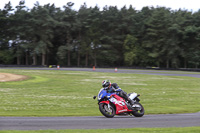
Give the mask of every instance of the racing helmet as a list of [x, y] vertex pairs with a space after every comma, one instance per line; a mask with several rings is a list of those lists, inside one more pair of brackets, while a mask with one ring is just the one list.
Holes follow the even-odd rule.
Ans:
[[102, 83], [102, 87], [106, 88], [104, 87], [110, 87], [111, 85], [111, 84], [110, 80], [104, 80]]

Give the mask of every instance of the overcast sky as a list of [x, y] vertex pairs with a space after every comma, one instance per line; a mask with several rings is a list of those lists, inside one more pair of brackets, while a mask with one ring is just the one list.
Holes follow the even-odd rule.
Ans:
[[[199, 0], [25, 0], [25, 5], [30, 9], [35, 5], [33, 4], [37, 1], [41, 4], [39, 5], [44, 5], [49, 3], [52, 4], [54, 3], [56, 7], [63, 7], [64, 4], [65, 6], [67, 2], [72, 2], [76, 4], [72, 7], [77, 10], [81, 7], [80, 6], [85, 2], [86, 3], [88, 7], [93, 7], [97, 5], [101, 10], [105, 5], [112, 6], [117, 6], [118, 8], [119, 9], [125, 5], [128, 7], [131, 5], [137, 10], [141, 10], [143, 6], [153, 6], [155, 7], [160, 6], [170, 8], [174, 10], [179, 9], [185, 9], [189, 11], [198, 11], [200, 8]], [[11, 1], [12, 6], [14, 7], [18, 4], [20, 0], [4, 0], [0, 0], [0, 9], [3, 9], [6, 3], [7, 3], [10, 1]]]

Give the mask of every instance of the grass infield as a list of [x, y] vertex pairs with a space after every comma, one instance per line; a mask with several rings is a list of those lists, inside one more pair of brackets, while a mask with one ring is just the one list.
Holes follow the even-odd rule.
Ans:
[[200, 79], [198, 78], [179, 76], [170, 76], [148, 75], [137, 74], [111, 73], [90, 72], [76, 71], [45, 70], [26, 70], [4, 69], [0, 69], [0, 72], [5, 73], [11, 73], [29, 76], [29, 79], [22, 81], [0, 82], [0, 116], [96, 116], [101, 115], [98, 109], [97, 101], [92, 99], [93, 95], [97, 95], [101, 87], [101, 82], [105, 79], [109, 79], [113, 82], [115, 82], [125, 91], [129, 93], [134, 92], [141, 94], [140, 98], [145, 110], [145, 114], [159, 114], [182, 113], [200, 112]]

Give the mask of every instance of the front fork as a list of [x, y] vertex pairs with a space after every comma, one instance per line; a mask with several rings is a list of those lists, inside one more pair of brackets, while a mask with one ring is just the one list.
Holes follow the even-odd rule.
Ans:
[[112, 112], [111, 108], [109, 107], [111, 107], [110, 104], [106, 104], [109, 106], [104, 105], [106, 106], [104, 107], [107, 112]]
[[110, 106], [111, 108], [110, 101], [103, 101], [98, 104], [103, 103], [104, 103], [108, 105], [109, 106], [104, 106], [105, 110], [108, 112], [110, 112], [111, 111]]

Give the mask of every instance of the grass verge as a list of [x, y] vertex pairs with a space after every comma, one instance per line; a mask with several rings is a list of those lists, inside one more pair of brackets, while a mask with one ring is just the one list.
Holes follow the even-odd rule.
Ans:
[[84, 129], [78, 130], [80, 129], [63, 130], [45, 130], [29, 131], [0, 131], [0, 133], [97, 133], [101, 132], [110, 133], [141, 133], [160, 133], [158, 132], [167, 133], [199, 133], [200, 129], [200, 127], [185, 127], [183, 128], [138, 128], [122, 129]]

